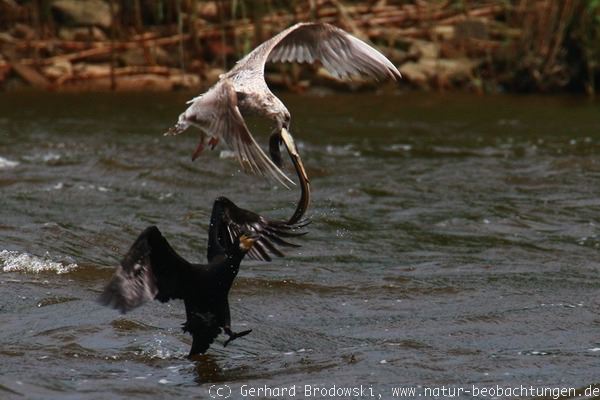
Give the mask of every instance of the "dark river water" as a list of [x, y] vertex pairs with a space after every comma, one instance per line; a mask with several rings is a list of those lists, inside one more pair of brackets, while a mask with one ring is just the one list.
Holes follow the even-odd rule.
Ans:
[[[507, 398], [497, 391], [518, 387], [553, 390], [544, 398], [556, 398], [556, 388], [593, 389], [600, 383], [600, 236], [600, 105], [576, 98], [510, 97], [419, 94], [284, 95], [283, 99], [292, 113], [292, 130], [312, 180], [313, 194], [308, 235], [296, 241], [303, 246], [270, 263], [244, 261], [230, 295], [233, 329], [254, 331], [223, 349], [223, 335], [197, 363], [186, 359], [192, 339], [179, 328], [185, 317], [182, 302], [147, 304], [124, 316], [95, 302], [96, 298], [140, 230], [155, 223], [179, 253], [190, 260], [204, 263], [208, 220], [213, 200], [221, 194], [247, 208], [273, 218], [290, 217], [299, 193], [239, 172], [236, 161], [209, 150], [193, 163], [189, 160], [199, 138], [196, 131], [170, 138], [161, 135], [177, 118], [190, 94], [96, 95], [0, 94], [0, 398], [66, 399], [161, 398], [177, 399], [226, 398], [275, 398], [278, 390], [296, 388], [295, 398], [393, 398], [395, 387], [417, 390], [412, 398], [449, 398], [452, 390], [464, 389], [461, 398]], [[266, 146], [268, 130], [261, 124], [251, 126], [258, 141]], [[536, 393], [520, 393], [518, 397], [534, 398]], [[338, 390], [356, 389], [347, 396]]]

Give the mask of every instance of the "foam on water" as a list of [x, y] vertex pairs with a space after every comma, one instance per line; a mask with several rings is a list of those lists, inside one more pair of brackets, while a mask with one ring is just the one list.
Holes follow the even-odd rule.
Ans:
[[42, 258], [32, 255], [15, 251], [2, 250], [0, 253], [0, 264], [4, 272], [30, 272], [34, 273], [47, 272], [55, 272], [58, 274], [68, 273], [78, 267], [75, 263], [68, 264], [52, 261], [47, 254]]
[[41, 161], [45, 163], [54, 162], [61, 160], [62, 156], [59, 154], [52, 152], [48, 152], [50, 153], [41, 154], [27, 155], [23, 157], [26, 160], [32, 162], [37, 162]]
[[134, 352], [137, 354], [150, 359], [160, 359], [164, 360], [176, 357], [183, 358], [188, 353], [184, 353], [184, 348], [179, 348], [176, 346], [180, 346], [180, 343], [171, 342], [172, 338], [164, 333], [160, 333], [153, 336], [151, 340], [144, 343], [141, 350]]
[[235, 154], [233, 151], [224, 149], [223, 151], [222, 149], [219, 155], [219, 158], [224, 159], [235, 158]]
[[19, 165], [19, 162], [10, 160], [2, 157], [0, 155], [0, 170], [4, 169], [8, 169], [13, 168]]

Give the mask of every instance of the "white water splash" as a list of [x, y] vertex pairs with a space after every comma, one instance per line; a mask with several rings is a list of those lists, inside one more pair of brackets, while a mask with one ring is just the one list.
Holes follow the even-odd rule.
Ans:
[[357, 150], [353, 144], [348, 144], [343, 146], [335, 145], [328, 145], [324, 148], [328, 154], [332, 154], [338, 156], [348, 156], [350, 155], [355, 157], [359, 157], [362, 155], [361, 151]]
[[15, 251], [2, 250], [0, 253], [0, 265], [4, 272], [28, 272], [32, 273], [49, 272], [55, 272], [58, 274], [68, 273], [78, 267], [75, 263], [68, 264], [52, 261], [47, 254], [44, 258], [28, 254]]
[[220, 155], [219, 153], [219, 158], [224, 159], [235, 158], [235, 154], [233, 151], [229, 150], [221, 150]]
[[37, 154], [24, 156], [23, 158], [28, 161], [33, 162], [37, 162], [41, 161], [45, 163], [56, 162], [60, 160], [61, 160], [62, 156], [59, 154], [52, 152], [48, 152], [50, 153], [42, 154]]
[[178, 350], [174, 347], [175, 345], [171, 343], [171, 339], [169, 336], [162, 333], [154, 335], [153, 339], [143, 344], [143, 349], [133, 353], [152, 359], [170, 359], [174, 357], [184, 357], [184, 353], [180, 354]]
[[588, 349], [590, 352], [599, 352], [600, 350], [600, 348], [599, 347], [596, 347]]
[[2, 157], [0, 157], [0, 170], [3, 169], [8, 169], [13, 168], [19, 165], [19, 162], [15, 161], [12, 161]]

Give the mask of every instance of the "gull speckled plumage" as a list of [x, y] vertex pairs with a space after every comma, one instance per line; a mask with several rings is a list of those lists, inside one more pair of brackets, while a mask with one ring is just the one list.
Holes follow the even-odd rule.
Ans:
[[[208, 143], [213, 148], [221, 139], [231, 148], [245, 171], [274, 178], [285, 186], [289, 178], [280, 170], [281, 158], [279, 148], [282, 128], [289, 130], [291, 116], [284, 104], [269, 90], [264, 78], [264, 67], [267, 62], [304, 62], [311, 63], [319, 61], [328, 72], [341, 79], [362, 76], [376, 79], [387, 78], [397, 79], [401, 77], [396, 67], [381, 53], [369, 45], [341, 29], [326, 23], [298, 23], [288, 28], [260, 45], [236, 63], [230, 71], [221, 75], [219, 81], [203, 94], [189, 101], [190, 105], [179, 117], [177, 124], [165, 134], [177, 135], [193, 125], [203, 130], [201, 140], [192, 157], [194, 159], [203, 151], [206, 135], [211, 137]], [[276, 123], [269, 142], [271, 159], [266, 155], [250, 133], [243, 116], [247, 113], [263, 116]]]

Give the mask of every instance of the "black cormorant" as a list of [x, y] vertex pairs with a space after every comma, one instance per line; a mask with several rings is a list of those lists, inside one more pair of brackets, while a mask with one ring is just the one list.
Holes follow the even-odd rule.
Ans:
[[123, 259], [120, 265], [101, 295], [99, 301], [124, 313], [133, 309], [152, 299], [166, 302], [172, 299], [183, 299], [187, 318], [182, 330], [191, 333], [193, 340], [189, 356], [204, 353], [222, 329], [229, 337], [224, 345], [237, 338], [249, 334], [251, 330], [236, 333], [231, 328], [228, 294], [243, 258], [252, 249], [261, 249], [254, 254], [256, 258], [270, 260], [269, 253], [283, 255], [277, 246], [295, 246], [282, 238], [301, 234], [295, 231], [303, 225], [290, 225], [283, 222], [269, 221], [256, 214], [238, 207], [224, 196], [215, 201], [212, 211], [208, 241], [207, 255], [208, 265], [192, 264], [179, 256], [155, 226], [148, 227], [139, 236]]
[[123, 259], [117, 270], [99, 298], [100, 303], [117, 309], [125, 313], [152, 299], [166, 302], [172, 299], [183, 299], [187, 318], [182, 330], [191, 333], [193, 340], [189, 357], [206, 352], [210, 345], [222, 329], [229, 337], [224, 345], [237, 338], [247, 335], [251, 330], [236, 333], [231, 328], [228, 294], [242, 260], [246, 254], [255, 259], [270, 261], [271, 255], [284, 256], [278, 246], [298, 246], [287, 241], [286, 238], [303, 235], [298, 231], [309, 223], [302, 218], [310, 202], [310, 187], [303, 165], [291, 136], [283, 129], [282, 138], [296, 169], [302, 190], [300, 199], [292, 217], [287, 222], [269, 220], [257, 214], [240, 208], [227, 198], [219, 197], [214, 203], [210, 221], [207, 251], [208, 265], [190, 263], [178, 255], [155, 226], [148, 227], [139, 236]]

